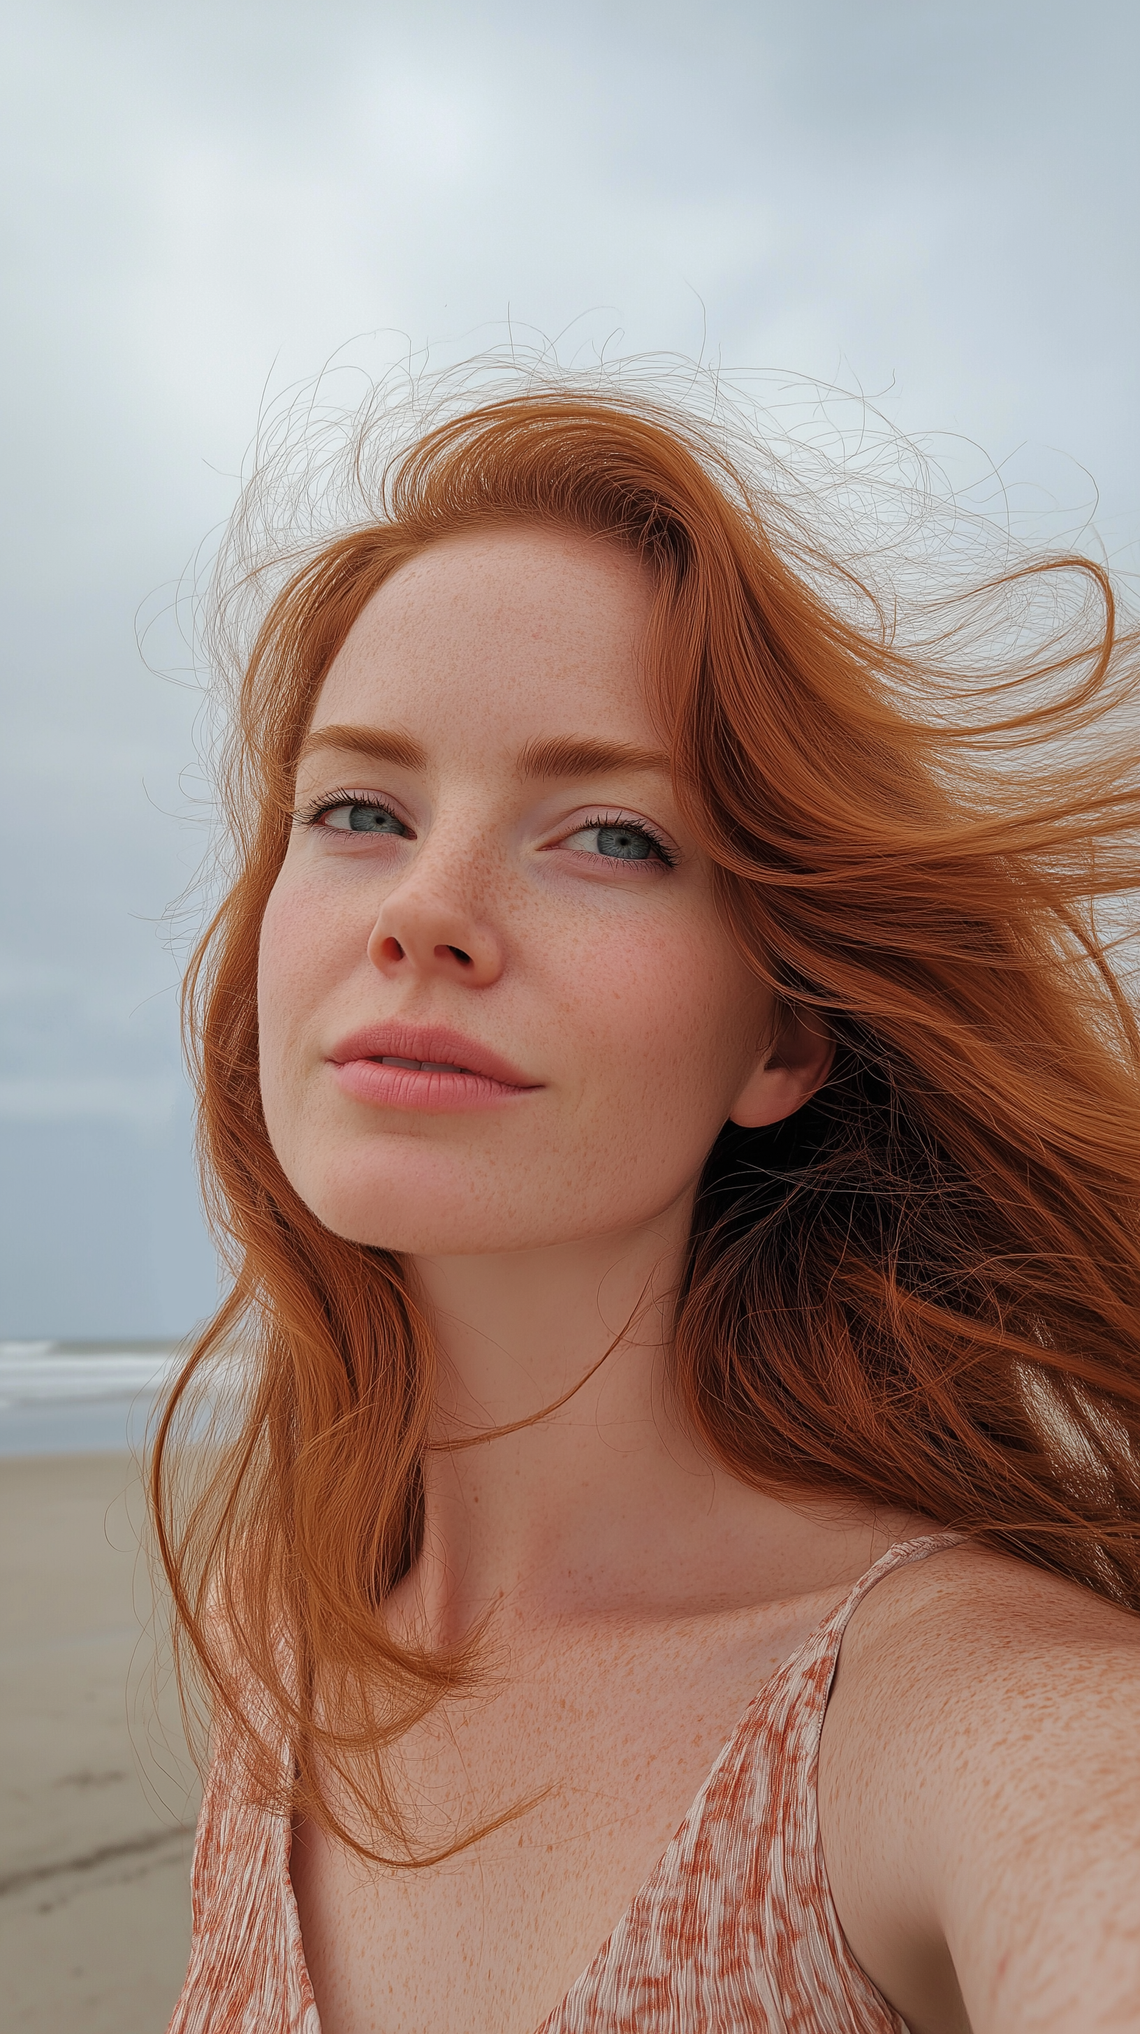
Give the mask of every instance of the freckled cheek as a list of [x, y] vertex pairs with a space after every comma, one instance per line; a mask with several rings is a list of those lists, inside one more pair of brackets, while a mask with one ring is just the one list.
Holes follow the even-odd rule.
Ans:
[[735, 956], [715, 941], [669, 927], [635, 941], [619, 938], [592, 950], [589, 966], [578, 978], [590, 990], [581, 1007], [583, 1027], [592, 1037], [592, 1053], [612, 1070], [612, 1104], [620, 1113], [668, 1098], [669, 1111], [702, 1115], [734, 1098], [754, 1029], [758, 1033], [763, 1021], [762, 994], [742, 975]]
[[263, 1078], [271, 1065], [279, 1074], [281, 1057], [304, 1036], [307, 1023], [319, 1009], [326, 995], [351, 970], [353, 949], [349, 927], [314, 886], [279, 880], [270, 896], [263, 919], [259, 948], [258, 983], [259, 1024]]

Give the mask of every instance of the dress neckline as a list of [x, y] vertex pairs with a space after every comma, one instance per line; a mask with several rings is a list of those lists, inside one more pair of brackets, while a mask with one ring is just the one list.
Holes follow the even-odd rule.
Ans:
[[718, 1752], [689, 1807], [653, 1867], [626, 1904], [595, 1955], [532, 2034], [555, 2034], [557, 2023], [578, 1990], [589, 1981], [598, 1965], [606, 1958], [617, 1935], [623, 1930], [642, 1903], [651, 1897], [660, 1879], [665, 1875], [672, 1853], [683, 1841], [702, 1812], [708, 1795], [724, 1766], [732, 1761], [758, 1707], [767, 1700], [782, 1678], [793, 1675], [806, 1651], [820, 1640], [832, 1619], [845, 1607], [846, 1598], [823, 1617], [790, 1656], [768, 1675], [748, 1700], [731, 1733]]
[[[793, 1676], [809, 1652], [825, 1644], [836, 1623], [840, 1641], [850, 1617], [866, 1593], [886, 1574], [909, 1561], [960, 1543], [961, 1534], [941, 1531], [893, 1543], [853, 1584], [844, 1597], [823, 1615], [794, 1651], [761, 1682], [746, 1704], [734, 1728], [718, 1752], [689, 1807], [654, 1866], [634, 1892], [593, 1957], [532, 2034], [556, 2034], [558, 2020], [609, 1953], [613, 1942], [645, 1900], [651, 1897], [677, 1845], [682, 1842], [701, 1813], [707, 1796], [721, 1771], [734, 1756], [759, 1706], [769, 1701], [782, 1680]], [[300, 1970], [312, 1995], [297, 1906], [289, 1868], [291, 1826], [286, 1822], [284, 1871], [286, 1895]]]

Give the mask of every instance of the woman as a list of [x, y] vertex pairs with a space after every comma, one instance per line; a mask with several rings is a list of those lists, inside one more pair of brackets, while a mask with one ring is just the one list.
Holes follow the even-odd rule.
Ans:
[[[215, 1750], [195, 1861], [195, 1943], [176, 2034], [784, 2030], [1087, 2034], [1140, 2022], [1140, 1364], [1136, 1028], [1091, 907], [1131, 881], [1138, 805], [1113, 756], [1077, 740], [1127, 697], [1111, 620], [953, 690], [945, 659], [897, 646], [856, 581], [812, 552], [701, 427], [658, 403], [567, 388], [526, 389], [437, 422], [388, 471], [371, 516], [302, 559], [267, 611], [244, 676], [228, 783], [237, 865], [190, 982], [207, 1176], [235, 1261], [235, 1289], [199, 1342], [158, 1437], [153, 1502], [183, 1639], [211, 1694]], [[168, 1465], [171, 1422], [241, 1325], [249, 1386], [238, 1429], [185, 1510]]]

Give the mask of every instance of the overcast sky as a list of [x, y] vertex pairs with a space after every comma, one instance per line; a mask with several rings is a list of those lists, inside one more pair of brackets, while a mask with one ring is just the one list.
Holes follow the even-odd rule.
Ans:
[[178, 970], [160, 921], [202, 851], [192, 689], [148, 670], [135, 645], [136, 614], [155, 618], [153, 661], [176, 661], [162, 609], [193, 551], [226, 516], [261, 401], [344, 350], [370, 368], [427, 343], [449, 358], [502, 340], [506, 322], [562, 339], [562, 352], [676, 350], [738, 369], [786, 369], [864, 389], [908, 432], [960, 434], [1074, 526], [1094, 500], [1102, 545], [1122, 565], [1140, 563], [1137, 370], [1140, 14], [1132, 3], [799, 0], [489, 4], [336, 0], [31, 1], [5, 9], [0, 81], [3, 403], [4, 922], [0, 950], [0, 1335], [177, 1335], [211, 1307], [216, 1279], [196, 1207], [173, 992]]

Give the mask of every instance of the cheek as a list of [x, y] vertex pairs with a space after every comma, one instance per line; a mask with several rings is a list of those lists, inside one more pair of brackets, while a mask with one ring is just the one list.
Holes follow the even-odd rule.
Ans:
[[304, 981], [297, 959], [300, 942], [307, 934], [309, 914], [304, 911], [302, 900], [279, 885], [271, 893], [261, 926], [258, 962], [258, 1018], [263, 1060], [267, 1043], [289, 1029], [299, 996], [304, 992]]
[[668, 1135], [714, 1137], [754, 1062], [771, 1006], [766, 991], [745, 970], [737, 954], [717, 926], [673, 926], [637, 939], [607, 942], [578, 977], [591, 985], [583, 1016], [583, 1032], [592, 1041], [596, 1073], [608, 1065], [605, 1106], [625, 1117], [639, 1113], [649, 1142]]
[[291, 880], [286, 871], [275, 886], [265, 909], [259, 943], [258, 976], [259, 1052], [263, 1094], [275, 1093], [287, 1084], [294, 1055], [309, 1020], [330, 986], [343, 972], [349, 942], [343, 925], [311, 886]]

